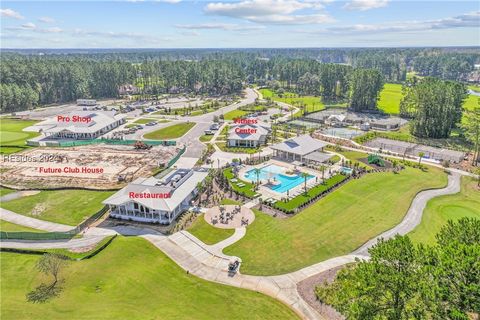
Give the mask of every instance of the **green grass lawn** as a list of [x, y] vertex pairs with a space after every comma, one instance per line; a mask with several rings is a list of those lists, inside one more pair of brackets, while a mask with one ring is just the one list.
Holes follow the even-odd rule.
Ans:
[[201, 136], [200, 135], [199, 140], [202, 142], [208, 142], [212, 140], [210, 139], [212, 139], [214, 135], [207, 135], [205, 134]]
[[185, 134], [197, 124], [193, 122], [182, 122], [148, 133], [143, 136], [144, 138], [149, 139], [156, 140], [173, 139], [180, 138]]
[[235, 230], [233, 229], [223, 229], [217, 228], [212, 226], [206, 222], [203, 215], [196, 217], [196, 219], [187, 230], [188, 231], [208, 245], [212, 245], [228, 238], [234, 234]]
[[5, 209], [10, 210], [16, 213], [33, 217], [38, 219], [65, 224], [75, 226], [87, 218], [100, 210], [103, 206], [102, 201], [115, 192], [78, 190], [60, 190], [58, 191], [42, 191], [38, 194], [24, 197], [10, 201], [1, 203], [0, 206]]
[[249, 226], [246, 236], [231, 246], [225, 249], [224, 253], [241, 257], [243, 262], [241, 272], [245, 274], [266, 275], [281, 274], [294, 271], [333, 257], [350, 253], [368, 240], [400, 223], [408, 209], [413, 198], [419, 191], [429, 188], [440, 188], [445, 186], [447, 182], [446, 174], [438, 168], [431, 168], [426, 172], [407, 167], [398, 174], [389, 173], [372, 173], [348, 182], [303, 211], [288, 219], [277, 219], [257, 211], [255, 221]]
[[0, 231], [11, 232], [32, 232], [39, 233], [44, 232], [44, 231], [27, 227], [9, 222], [4, 220], [0, 220]]
[[378, 108], [383, 111], [389, 114], [398, 114], [400, 111], [400, 102], [402, 98], [402, 86], [403, 85], [399, 84], [385, 83], [383, 89], [380, 94], [380, 98], [378, 102]]
[[[369, 154], [363, 152], [348, 150], [344, 150], [338, 151], [332, 146], [328, 146], [324, 149], [329, 150], [338, 153], [342, 155], [352, 162], [352, 165], [358, 164], [360, 167], [367, 168], [367, 169], [372, 168], [372, 167], [368, 165], [363, 162], [359, 161], [359, 159], [367, 158]], [[341, 160], [340, 159], [337, 155], [338, 159], [337, 161]]]
[[446, 223], [449, 220], [459, 220], [460, 218], [467, 217], [480, 219], [480, 190], [477, 186], [477, 182], [473, 178], [462, 176], [461, 192], [453, 195], [447, 195], [434, 198], [429, 201], [423, 214], [421, 224], [414, 229], [409, 235], [413, 241], [418, 243], [435, 244], [435, 236]]
[[29, 147], [25, 146], [26, 140], [30, 139], [39, 135], [39, 133], [33, 132], [25, 132], [21, 130], [25, 128], [33, 125], [39, 121], [24, 120], [20, 120], [5, 118], [0, 118], [0, 154], [8, 154], [21, 151]]
[[155, 121], [160, 122], [156, 119], [146, 118], [141, 118], [135, 121], [134, 122], [134, 123], [139, 124], [144, 124]]
[[475, 106], [476, 107], [480, 106], [480, 97], [475, 95], [469, 94], [465, 101], [464, 102], [463, 107], [469, 110], [473, 110]]
[[220, 201], [221, 206], [222, 205], [241, 205], [242, 203], [238, 201], [233, 200], [226, 198], [225, 198]]
[[249, 112], [236, 109], [238, 110], [233, 110], [224, 114], [224, 119], [227, 120], [233, 120], [237, 118], [240, 118], [248, 114]]
[[40, 320], [61, 319], [246, 319], [297, 319], [296, 315], [286, 306], [274, 299], [259, 293], [203, 280], [185, 272], [159, 250], [145, 240], [137, 237], [117, 237], [108, 247], [99, 254], [90, 259], [70, 262], [60, 275], [65, 279], [64, 288], [60, 295], [46, 303], [33, 304], [26, 301], [25, 295], [30, 291], [43, 282], [50, 282], [49, 278], [38, 272], [35, 265], [40, 256], [0, 252], [1, 272], [1, 301], [2, 319], [36, 319]]
[[[310, 96], [300, 96], [297, 94], [290, 92], [285, 92], [281, 97], [272, 90], [267, 88], [263, 88], [265, 89], [260, 89], [260, 92], [264, 98], [271, 98], [272, 100], [282, 102], [295, 106], [305, 105], [307, 112], [311, 112], [318, 111], [325, 109], [325, 106], [320, 97]], [[301, 116], [304, 111], [300, 111], [294, 116]], [[343, 106], [342, 104], [337, 106]]]
[[15, 192], [15, 190], [11, 189], [4, 188], [0, 188], [0, 197], [11, 193]]
[[479, 92], [480, 94], [480, 86], [478, 85], [468, 85], [468, 89], [473, 90], [471, 91]]

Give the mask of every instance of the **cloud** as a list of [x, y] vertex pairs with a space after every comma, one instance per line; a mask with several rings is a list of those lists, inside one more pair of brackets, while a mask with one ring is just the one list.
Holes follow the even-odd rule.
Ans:
[[36, 25], [31, 22], [27, 22], [29, 23], [22, 24], [21, 27], [21, 28], [26, 29], [35, 29], [36, 27]]
[[224, 16], [246, 20], [252, 22], [270, 24], [316, 24], [332, 22], [335, 20], [326, 14], [303, 14], [299, 15], [292, 14], [298, 11], [307, 9], [318, 10], [323, 8], [323, 1], [318, 1], [312, 0], [308, 1], [288, 0], [244, 0], [239, 2], [220, 2], [207, 4], [204, 9], [207, 14]]
[[241, 31], [258, 30], [266, 28], [264, 26], [254, 25], [243, 25], [223, 23], [204, 23], [202, 24], [193, 24], [179, 25], [175, 25], [176, 28], [185, 29], [198, 30], [202, 29], [213, 30], [218, 29], [216, 30], [235, 31]]
[[93, 31], [81, 29], [75, 29], [70, 33], [74, 36], [101, 37], [105, 38], [124, 39], [148, 41], [148, 42], [157, 43], [163, 41], [171, 41], [171, 38], [165, 37], [157, 37], [141, 33], [127, 32], [100, 31]]
[[352, 0], [344, 5], [343, 8], [349, 10], [354, 10], [365, 11], [367, 10], [379, 8], [387, 6], [389, 0]]
[[361, 34], [407, 32], [412, 32], [432, 30], [463, 28], [473, 27], [480, 28], [480, 11], [462, 14], [462, 15], [451, 17], [441, 19], [420, 21], [408, 21], [394, 22], [386, 24], [359, 24], [325, 28], [325, 29], [310, 31], [300, 30], [299, 32], [305, 33], [322, 34], [326, 33], [341, 34]]
[[54, 23], [55, 21], [56, 20], [50, 17], [45, 16], [43, 17], [38, 18], [39, 21], [45, 23]]
[[184, 31], [180, 32], [181, 35], [188, 36], [200, 36], [200, 33], [194, 30], [186, 30], [188, 31]]
[[24, 19], [24, 18], [20, 13], [8, 8], [6, 9], [0, 9], [0, 15], [3, 17], [7, 17], [17, 19]]

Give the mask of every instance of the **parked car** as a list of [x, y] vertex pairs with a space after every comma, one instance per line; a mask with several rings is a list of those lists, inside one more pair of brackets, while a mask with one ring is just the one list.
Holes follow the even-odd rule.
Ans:
[[204, 131], [205, 135], [214, 135], [214, 132], [210, 130], [206, 130]]
[[146, 123], [146, 126], [153, 126], [154, 125], [153, 122], [148, 122], [150, 123]]

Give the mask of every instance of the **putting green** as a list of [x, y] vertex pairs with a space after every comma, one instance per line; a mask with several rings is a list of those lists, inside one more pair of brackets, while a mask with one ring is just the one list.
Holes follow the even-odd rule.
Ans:
[[0, 131], [0, 141], [5, 144], [9, 144], [7, 143], [10, 142], [18, 140], [27, 138], [29, 135], [30, 134], [20, 132]]

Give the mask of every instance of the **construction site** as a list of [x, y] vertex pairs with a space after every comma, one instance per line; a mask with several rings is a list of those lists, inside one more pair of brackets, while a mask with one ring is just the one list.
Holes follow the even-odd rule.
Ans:
[[0, 159], [2, 186], [18, 189], [56, 189], [66, 187], [78, 187], [101, 190], [121, 188], [131, 181], [142, 176], [149, 176], [160, 168], [165, 167], [178, 153], [181, 148], [174, 146], [148, 146], [141, 142], [134, 145], [112, 145], [102, 144], [62, 148], [34, 148], [15, 155], [15, 158], [4, 157]]

